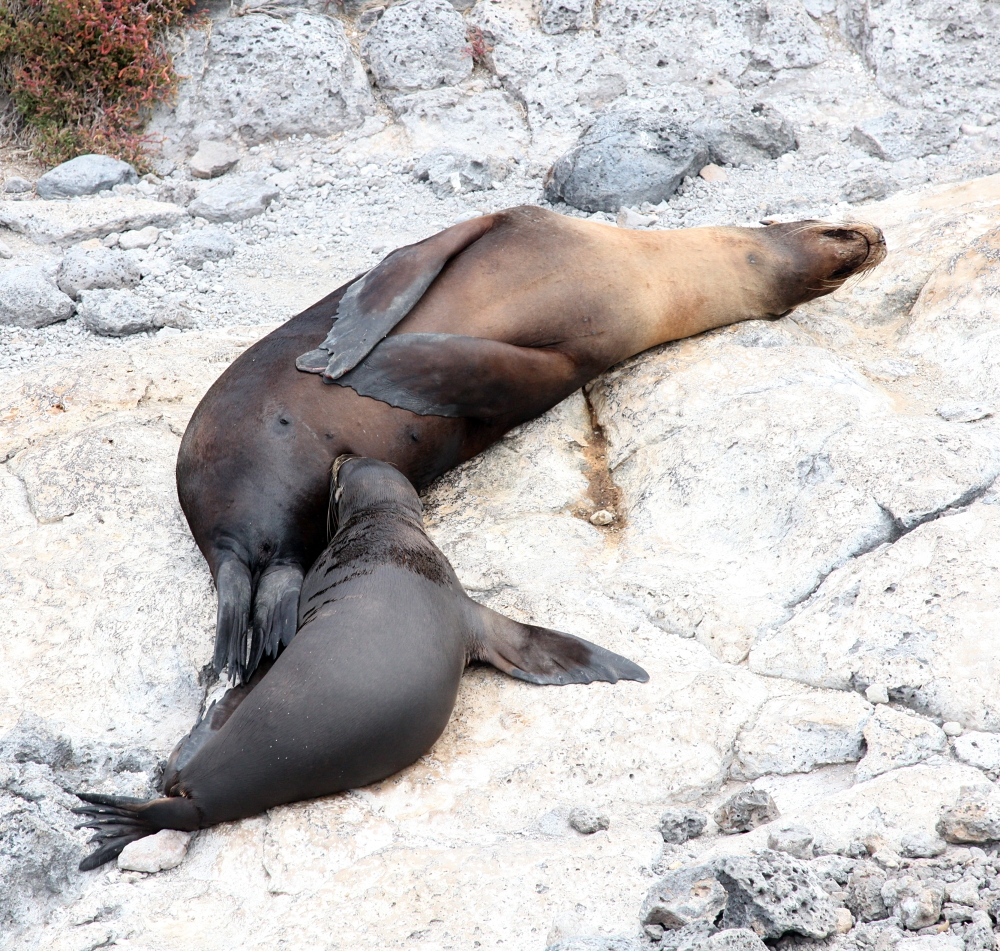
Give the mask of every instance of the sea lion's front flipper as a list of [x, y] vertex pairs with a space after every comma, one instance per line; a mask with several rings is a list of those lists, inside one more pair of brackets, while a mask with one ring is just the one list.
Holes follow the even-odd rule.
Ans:
[[649, 681], [648, 673], [630, 660], [580, 638], [554, 630], [519, 623], [472, 601], [476, 615], [471, 636], [470, 653], [473, 659], [487, 662], [515, 678], [541, 685], [583, 684], [598, 681], [614, 683], [620, 680]]
[[480, 238], [493, 226], [493, 216], [484, 216], [463, 222], [418, 243], [395, 250], [350, 286], [341, 299], [332, 329], [318, 349], [302, 355], [296, 361], [297, 368], [303, 372], [321, 373], [325, 380], [333, 382], [356, 366], [400, 322], [419, 300], [449, 260]]
[[554, 349], [520, 347], [483, 338], [449, 334], [417, 333], [388, 337], [355, 368], [335, 382], [367, 396], [423, 416], [490, 418], [499, 416], [532, 417], [549, 408], [581, 385], [576, 364], [566, 355]]
[[71, 811], [87, 819], [75, 828], [90, 828], [97, 831], [87, 844], [98, 844], [98, 848], [82, 860], [79, 866], [80, 871], [90, 871], [117, 857], [125, 846], [131, 842], [164, 829], [194, 831], [201, 827], [201, 814], [192, 801], [182, 797], [171, 797], [145, 801], [133, 798], [90, 793], [77, 793], [77, 797], [87, 804]]

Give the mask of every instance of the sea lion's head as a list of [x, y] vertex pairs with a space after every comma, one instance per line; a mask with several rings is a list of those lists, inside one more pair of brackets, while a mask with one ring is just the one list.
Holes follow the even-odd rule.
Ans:
[[353, 516], [361, 512], [378, 509], [384, 511], [410, 515], [422, 520], [422, 505], [415, 489], [408, 479], [393, 466], [375, 459], [349, 454], [338, 456], [334, 462], [331, 475], [330, 529], [343, 525]]
[[787, 223], [761, 222], [766, 225], [760, 235], [766, 247], [774, 253], [778, 267], [773, 269], [771, 316], [782, 316], [799, 305], [834, 291], [850, 278], [859, 276], [875, 268], [886, 257], [886, 243], [882, 231], [873, 225], [861, 222], [833, 223], [812, 220]]

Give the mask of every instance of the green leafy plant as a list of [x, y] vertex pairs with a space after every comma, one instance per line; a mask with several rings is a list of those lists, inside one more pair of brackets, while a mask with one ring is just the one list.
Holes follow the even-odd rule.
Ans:
[[98, 152], [116, 156], [146, 169], [152, 140], [142, 132], [152, 105], [170, 95], [177, 79], [166, 43], [166, 30], [180, 22], [196, 0], [0, 0], [0, 79], [25, 125], [32, 131], [37, 156], [42, 162], [56, 164], [83, 153]]

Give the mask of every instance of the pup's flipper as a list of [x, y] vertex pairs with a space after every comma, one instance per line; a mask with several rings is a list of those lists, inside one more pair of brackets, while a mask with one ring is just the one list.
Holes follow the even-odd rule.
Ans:
[[262, 679], [273, 664], [273, 660], [264, 658], [246, 683], [232, 687], [218, 700], [213, 702], [203, 716], [195, 725], [176, 745], [170, 755], [163, 773], [160, 786], [161, 791], [168, 795], [179, 795], [179, 791], [174, 789], [179, 780], [179, 774], [184, 767], [207, 742], [222, 728], [238, 707]]
[[587, 378], [567, 355], [552, 349], [520, 347], [483, 338], [449, 334], [417, 333], [388, 337], [358, 365], [335, 382], [361, 394], [420, 415], [487, 419], [499, 416], [531, 417], [539, 414], [570, 394]]
[[215, 577], [218, 598], [216, 638], [213, 662], [214, 671], [218, 676], [228, 667], [230, 678], [237, 683], [241, 683], [247, 678], [249, 669], [248, 662], [250, 623], [252, 596], [252, 580], [249, 567], [233, 553], [227, 553], [220, 562]]
[[90, 871], [116, 858], [127, 844], [165, 828], [193, 831], [200, 828], [200, 813], [191, 800], [180, 797], [157, 799], [147, 802], [133, 798], [89, 793], [76, 794], [86, 804], [71, 811], [87, 819], [75, 828], [90, 828], [97, 831], [88, 843], [99, 845], [94, 851], [80, 862], [80, 871]]
[[478, 623], [470, 653], [474, 659], [487, 662], [515, 678], [541, 685], [583, 684], [599, 681], [615, 683], [619, 680], [648, 681], [648, 673], [630, 660], [575, 636], [546, 628], [522, 624], [477, 604]]
[[333, 327], [319, 348], [297, 358], [296, 365], [300, 371], [322, 374], [325, 380], [333, 382], [356, 366], [412, 309], [448, 262], [491, 229], [494, 222], [493, 216], [483, 216], [456, 225], [419, 243], [395, 250], [374, 268], [350, 285], [340, 301]]
[[299, 594], [304, 576], [302, 568], [297, 565], [270, 565], [260, 577], [254, 596], [253, 630], [247, 670], [250, 675], [256, 670], [263, 656], [276, 657], [281, 649], [291, 641], [296, 632]]

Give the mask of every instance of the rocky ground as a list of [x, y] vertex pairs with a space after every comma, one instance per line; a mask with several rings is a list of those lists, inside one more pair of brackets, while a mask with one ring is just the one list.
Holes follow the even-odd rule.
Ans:
[[[154, 176], [107, 166], [109, 191], [66, 198], [74, 183], [4, 151], [5, 198], [0, 204], [0, 565], [8, 630], [0, 648], [0, 943], [13, 949], [346, 948], [682, 949], [814, 945], [868, 951], [987, 951], [1000, 910], [1000, 698], [998, 552], [1000, 241], [1000, 28], [992, 4], [773, 0], [708, 6], [638, 0], [456, 3], [247, 3], [209, 9], [210, 25], [176, 42], [184, 80], [176, 104], [153, 119], [165, 145]], [[394, 248], [482, 211], [552, 200], [557, 210], [635, 228], [819, 217], [870, 219], [886, 229], [891, 256], [876, 273], [773, 324], [748, 323], [634, 357], [426, 492], [427, 525], [472, 594], [500, 611], [586, 636], [639, 661], [651, 682], [536, 689], [482, 667], [468, 671], [449, 730], [421, 762], [380, 785], [196, 834], [180, 864], [157, 873], [115, 867], [77, 873], [86, 835], [71, 828], [74, 789], [148, 795], [170, 748], [218, 688], [206, 674], [214, 627], [214, 589], [175, 500], [172, 469], [181, 432], [204, 390], [249, 343]], [[626, 153], [626, 174], [597, 182], [583, 173], [611, 148]]]

